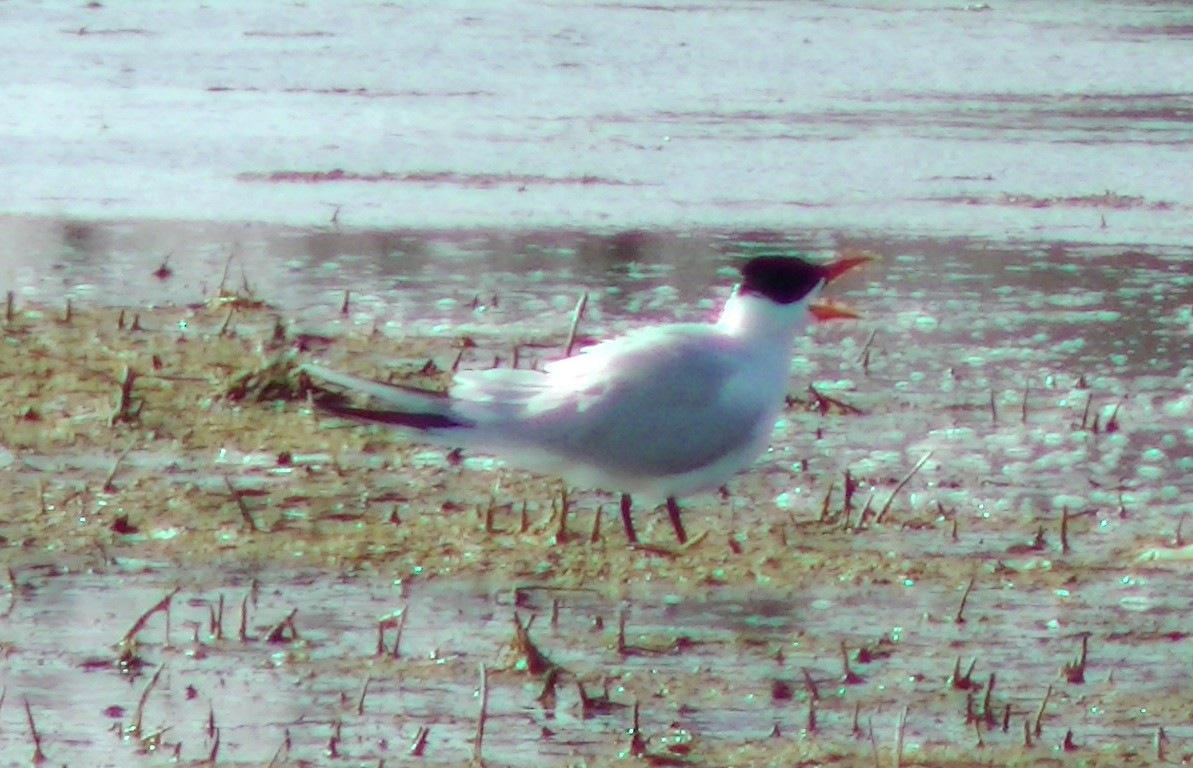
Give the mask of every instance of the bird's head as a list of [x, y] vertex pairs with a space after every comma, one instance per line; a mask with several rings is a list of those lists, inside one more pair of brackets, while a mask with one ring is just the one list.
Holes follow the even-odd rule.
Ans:
[[732, 332], [744, 334], [770, 334], [778, 330], [787, 330], [792, 336], [810, 322], [860, 317], [857, 313], [844, 305], [822, 301], [819, 297], [825, 286], [856, 267], [874, 259], [863, 253], [849, 253], [831, 262], [817, 263], [794, 256], [761, 256], [750, 259], [741, 269], [742, 280], [721, 317], [720, 324]]

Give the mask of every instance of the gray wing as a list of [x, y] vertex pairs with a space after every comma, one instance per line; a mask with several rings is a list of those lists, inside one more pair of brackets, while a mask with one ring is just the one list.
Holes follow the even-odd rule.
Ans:
[[546, 394], [530, 401], [524, 423], [538, 435], [541, 445], [573, 459], [626, 475], [672, 475], [692, 471], [751, 444], [758, 434], [759, 422], [774, 406], [743, 395], [754, 390], [739, 380], [749, 372], [742, 371], [732, 341], [707, 326], [676, 328], [663, 337], [656, 331], [625, 339], [605, 350], [595, 346], [589, 353], [551, 365], [552, 378], [571, 379], [568, 395]]

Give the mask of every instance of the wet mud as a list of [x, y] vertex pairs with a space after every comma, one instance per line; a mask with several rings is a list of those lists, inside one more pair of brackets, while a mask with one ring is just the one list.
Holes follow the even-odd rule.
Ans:
[[[767, 454], [719, 494], [684, 500], [691, 545], [679, 548], [661, 511], [636, 512], [645, 547], [628, 548], [610, 496], [507, 469], [494, 459], [417, 446], [392, 433], [322, 418], [294, 366], [303, 359], [433, 387], [444, 384], [453, 366], [531, 365], [560, 355], [579, 290], [591, 291], [581, 335], [599, 339], [642, 323], [713, 315], [743, 254], [824, 246], [767, 232], [585, 234], [401, 233], [389, 259], [351, 255], [376, 236], [321, 234], [342, 260], [322, 273], [293, 253], [290, 273], [225, 249], [218, 258], [162, 263], [158, 253], [119, 251], [81, 267], [134, 286], [119, 294], [98, 278], [58, 298], [15, 293], [3, 320], [0, 555], [7, 575], [0, 587], [0, 752], [23, 759], [40, 749], [53, 764], [378, 764], [418, 759], [427, 764], [674, 764], [1131, 765], [1186, 761], [1193, 752], [1188, 571], [1193, 562], [1185, 521], [1193, 506], [1193, 417], [1189, 253], [1164, 247], [854, 238], [837, 246], [869, 250], [883, 258], [834, 286], [834, 296], [865, 312], [862, 321], [819, 326], [793, 360], [791, 398]], [[482, 698], [487, 698], [483, 741], [475, 741]]]

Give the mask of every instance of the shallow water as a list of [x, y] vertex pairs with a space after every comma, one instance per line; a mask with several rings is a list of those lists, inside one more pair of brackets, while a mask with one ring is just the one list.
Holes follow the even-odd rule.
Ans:
[[[1084, 684], [1058, 683], [1043, 721], [1045, 746], [1071, 727], [1087, 746], [1116, 743], [1143, 747], [1158, 725], [1177, 743], [1193, 738], [1178, 712], [1188, 705], [1189, 673], [1174, 662], [1187, 635], [1183, 577], [1161, 571], [1123, 577], [1107, 572], [1064, 589], [1022, 591], [1009, 582], [979, 585], [970, 595], [964, 623], [954, 622], [962, 586], [829, 584], [790, 595], [727, 591], [613, 601], [583, 590], [531, 589], [516, 599], [511, 589], [456, 582], [407, 586], [363, 574], [331, 576], [325, 572], [226, 574], [118, 567], [97, 572], [25, 571], [5, 622], [12, 628], [36, 622], [37, 632], [10, 638], [0, 751], [15, 756], [29, 747], [20, 701], [27, 698], [53, 762], [127, 766], [140, 751], [138, 739], [125, 733], [152, 672], [165, 665], [143, 708], [143, 735], [169, 728], [153, 745], [160, 753], [196, 762], [212, 753], [211, 716], [219, 733], [219, 760], [261, 764], [279, 752], [291, 762], [331, 760], [329, 741], [338, 728], [334, 757], [353, 764], [402, 758], [420, 725], [431, 728], [425, 759], [432, 764], [461, 763], [470, 757], [477, 707], [478, 664], [497, 670], [491, 674], [485, 757], [496, 764], [556, 764], [582, 754], [612, 759], [623, 744], [632, 701], [640, 701], [643, 733], [661, 745], [666, 738], [694, 741], [695, 757], [709, 744], [767, 742], [774, 728], [793, 745], [810, 738], [848, 744], [856, 705], [862, 727], [887, 732], [901, 706], [911, 705], [906, 735], [908, 758], [972, 739], [972, 726], [965, 721], [966, 693], [948, 682], [955, 661], [975, 662], [974, 682], [998, 674], [991, 705], [999, 722], [1010, 705], [1013, 729], [984, 733], [990, 748], [1012, 749], [1021, 742], [1022, 720], [1036, 710], [1046, 685], [1077, 655], [1083, 631], [1093, 635]], [[554, 705], [537, 701], [543, 684], [512, 667], [513, 612], [535, 617], [530, 636], [564, 670]], [[145, 666], [119, 667], [114, 644], [139, 615], [176, 585], [168, 633], [163, 613], [147, 622], [136, 653]], [[391, 656], [394, 632], [385, 632], [386, 653], [377, 655], [378, 619], [399, 609], [408, 612], [397, 659]], [[575, 688], [577, 679], [596, 697], [606, 685], [612, 709], [586, 716]], [[843, 684], [839, 644], [870, 649], [874, 659], [850, 663], [857, 680]], [[297, 637], [267, 643], [269, 630], [294, 609]], [[816, 735], [806, 733], [809, 691], [803, 669], [818, 690]], [[215, 638], [211, 618], [224, 596], [223, 639]], [[236, 630], [241, 602], [248, 604], [247, 640]], [[626, 616], [626, 651], [617, 651], [615, 627]]]
[[472, 0], [365, 5], [346, 14], [336, 3], [259, 1], [245, 6], [34, 6], [5, 13], [0, 42], [8, 56], [0, 96], [0, 136], [8, 182], [0, 192], [0, 211], [78, 221], [191, 220], [353, 227], [613, 228], [771, 227], [941, 236], [1187, 243], [1190, 208], [1189, 151], [1193, 77], [1187, 64], [1193, 13], [1181, 0], [1003, 4], [828, 2], [537, 2], [511, 10]]

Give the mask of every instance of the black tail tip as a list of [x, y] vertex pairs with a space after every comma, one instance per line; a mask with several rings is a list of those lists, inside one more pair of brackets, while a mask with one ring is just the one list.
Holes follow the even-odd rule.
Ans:
[[417, 413], [352, 406], [345, 396], [325, 391], [313, 400], [315, 405], [323, 411], [335, 416], [389, 426], [410, 428], [421, 431], [440, 429], [449, 429], [469, 427], [474, 425], [442, 414], [426, 413]]

